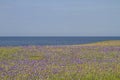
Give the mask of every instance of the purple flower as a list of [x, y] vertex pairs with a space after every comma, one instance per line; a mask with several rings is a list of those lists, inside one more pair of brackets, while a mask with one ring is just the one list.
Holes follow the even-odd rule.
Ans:
[[5, 69], [1, 68], [0, 67], [0, 71], [3, 71]]
[[56, 68], [52, 70], [53, 74], [57, 74], [59, 71], [60, 70]]

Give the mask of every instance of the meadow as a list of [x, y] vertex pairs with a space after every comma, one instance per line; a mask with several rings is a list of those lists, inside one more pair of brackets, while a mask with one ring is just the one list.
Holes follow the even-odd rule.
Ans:
[[119, 40], [113, 41], [106, 41], [88, 44], [77, 45], [73, 45], [53, 46], [18, 46], [14, 47], [10, 46], [6, 47], [0, 47], [0, 80], [120, 80], [120, 42]]

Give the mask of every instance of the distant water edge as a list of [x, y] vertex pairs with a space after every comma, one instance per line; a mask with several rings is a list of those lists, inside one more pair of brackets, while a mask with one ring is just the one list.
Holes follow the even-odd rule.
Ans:
[[0, 37], [0, 46], [21, 46], [36, 45], [42, 46], [47, 45], [68, 45], [83, 44], [90, 43], [102, 41], [111, 40], [120, 40], [120, 37]]

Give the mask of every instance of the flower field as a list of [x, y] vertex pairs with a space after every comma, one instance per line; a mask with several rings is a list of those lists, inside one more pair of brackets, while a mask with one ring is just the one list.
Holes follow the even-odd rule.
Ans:
[[53, 46], [28, 46], [4, 47], [0, 47], [0, 80], [120, 80], [120, 41], [118, 40], [115, 41], [106, 41], [88, 44], [76, 45]]

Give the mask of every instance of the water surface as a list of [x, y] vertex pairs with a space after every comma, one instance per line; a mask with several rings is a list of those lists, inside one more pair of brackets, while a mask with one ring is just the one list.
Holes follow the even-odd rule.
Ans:
[[42, 46], [47, 45], [68, 45], [83, 44], [90, 43], [102, 41], [111, 40], [120, 40], [120, 37], [0, 37], [0, 46], [23, 46], [34, 45], [38, 45]]

